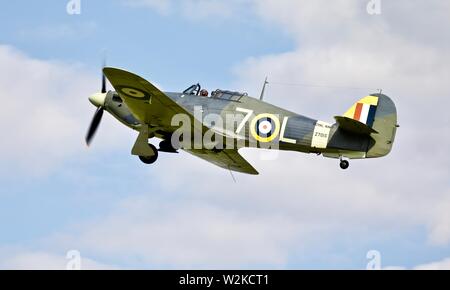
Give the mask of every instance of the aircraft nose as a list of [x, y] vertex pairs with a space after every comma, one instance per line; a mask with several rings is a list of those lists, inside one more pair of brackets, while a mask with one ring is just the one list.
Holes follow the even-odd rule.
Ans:
[[99, 107], [103, 107], [105, 103], [105, 101], [107, 94], [105, 93], [98, 93], [91, 95], [89, 98], [89, 100], [94, 106]]

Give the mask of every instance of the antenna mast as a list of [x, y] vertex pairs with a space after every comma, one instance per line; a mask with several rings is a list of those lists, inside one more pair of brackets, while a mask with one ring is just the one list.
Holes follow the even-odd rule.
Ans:
[[266, 87], [269, 82], [268, 81], [268, 77], [266, 76], [263, 87], [261, 92], [260, 99], [262, 101], [263, 101]]

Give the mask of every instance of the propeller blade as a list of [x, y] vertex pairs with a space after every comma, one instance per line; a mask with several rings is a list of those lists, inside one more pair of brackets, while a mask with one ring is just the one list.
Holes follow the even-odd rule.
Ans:
[[99, 107], [95, 113], [95, 114], [92, 120], [86, 136], [86, 142], [87, 146], [90, 146], [90, 144], [97, 130], [102, 118], [104, 110], [102, 107]]
[[104, 56], [102, 68], [102, 86], [101, 93], [105, 93], [107, 92], [106, 83], [106, 78], [103, 72], [103, 68], [107, 67], [106, 66], [106, 56]]
[[106, 78], [104, 74], [102, 72], [102, 86], [101, 93], [105, 93], [107, 92], [106, 85]]

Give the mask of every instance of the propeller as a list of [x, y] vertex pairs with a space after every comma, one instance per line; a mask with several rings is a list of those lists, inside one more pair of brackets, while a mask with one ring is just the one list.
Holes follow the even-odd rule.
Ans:
[[92, 140], [95, 135], [98, 128], [100, 124], [103, 114], [104, 110], [103, 107], [99, 107], [96, 111], [89, 127], [86, 137], [86, 142], [87, 146], [90, 146]]
[[[101, 92], [93, 95], [89, 97], [89, 101], [95, 106], [98, 107], [94, 115], [87, 132], [85, 139], [87, 146], [90, 146], [91, 143], [101, 122], [104, 111], [105, 100], [107, 94], [106, 81], [106, 77], [102, 71], [102, 77]], [[105, 67], [106, 61], [103, 62], [103, 67]]]

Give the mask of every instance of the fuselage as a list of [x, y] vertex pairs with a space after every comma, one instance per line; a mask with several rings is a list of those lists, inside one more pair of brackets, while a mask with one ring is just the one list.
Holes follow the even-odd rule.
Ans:
[[[303, 116], [254, 98], [244, 95], [235, 100], [167, 92], [165, 94], [209, 128], [223, 135], [225, 139], [240, 139], [235, 136], [243, 138], [247, 142], [236, 142], [237, 147], [260, 147], [272, 149], [295, 151], [310, 153], [323, 154], [328, 157], [337, 158], [344, 156], [350, 158], [365, 158], [370, 145], [370, 137], [350, 133], [339, 128], [338, 124], [332, 124]], [[135, 130], [139, 130], [140, 122], [136, 120], [117, 94], [113, 93], [106, 98], [105, 103], [106, 110], [125, 125]], [[261, 137], [258, 128], [252, 130], [252, 119], [254, 124], [261, 121], [256, 119], [260, 117], [266, 121], [268, 117], [273, 125], [271, 138], [265, 135]], [[169, 139], [171, 135], [177, 128], [175, 125], [172, 129], [168, 128], [154, 129], [154, 136], [163, 139]], [[215, 120], [219, 117], [224, 121], [219, 128], [215, 122], [209, 123], [204, 121], [208, 119]]]

